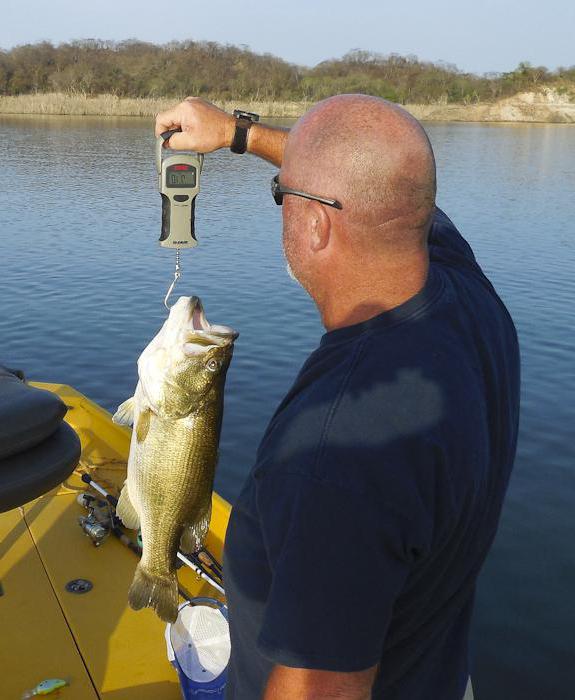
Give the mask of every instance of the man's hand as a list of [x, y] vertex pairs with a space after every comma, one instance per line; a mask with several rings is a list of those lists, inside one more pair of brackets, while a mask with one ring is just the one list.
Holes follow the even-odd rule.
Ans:
[[[159, 114], [156, 118], [155, 132], [157, 136], [166, 131], [178, 128], [182, 128], [182, 133], [176, 133], [168, 141], [169, 148], [180, 150], [190, 150], [202, 153], [208, 153], [231, 145], [235, 131], [236, 118], [203, 99], [195, 97], [189, 97], [173, 108]], [[247, 151], [280, 167], [289, 130], [281, 127], [271, 127], [260, 123], [252, 125], [248, 134]]]
[[201, 98], [189, 97], [175, 107], [157, 115], [155, 129], [156, 137], [168, 130], [181, 128], [183, 132], [174, 134], [169, 140], [169, 147], [178, 150], [190, 150], [202, 153], [208, 153], [223, 147], [229, 147], [233, 138], [236, 118]]
[[263, 700], [328, 700], [332, 698], [337, 698], [341, 700], [369, 700], [371, 696], [371, 691], [378, 667], [374, 666], [363, 671], [349, 673], [302, 669], [276, 665], [270, 675]]

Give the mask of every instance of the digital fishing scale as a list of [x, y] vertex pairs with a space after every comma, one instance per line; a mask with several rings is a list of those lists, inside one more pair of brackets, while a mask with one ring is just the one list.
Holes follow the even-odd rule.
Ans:
[[164, 147], [164, 143], [175, 133], [182, 130], [178, 129], [164, 132], [157, 138], [156, 151], [156, 164], [158, 176], [158, 185], [162, 200], [162, 214], [160, 242], [160, 246], [179, 249], [196, 247], [197, 243], [194, 221], [195, 207], [195, 201], [200, 189], [200, 177], [204, 158], [203, 154], [187, 151], [173, 151]]
[[164, 132], [156, 139], [156, 166], [158, 177], [158, 186], [162, 201], [161, 232], [159, 242], [162, 247], [176, 249], [176, 257], [174, 278], [165, 296], [164, 304], [169, 311], [168, 300], [176, 283], [181, 276], [180, 257], [180, 250], [184, 248], [194, 248], [198, 243], [195, 234], [195, 202], [200, 189], [200, 180], [204, 157], [203, 154], [190, 151], [175, 151], [164, 147], [164, 143], [174, 134], [181, 131], [181, 128]]

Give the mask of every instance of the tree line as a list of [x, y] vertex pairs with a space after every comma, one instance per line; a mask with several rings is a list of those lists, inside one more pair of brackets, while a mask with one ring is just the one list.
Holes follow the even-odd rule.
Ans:
[[113, 94], [122, 97], [176, 97], [194, 95], [223, 100], [302, 100], [315, 101], [338, 93], [357, 92], [380, 96], [399, 103], [469, 103], [494, 100], [549, 85], [575, 96], [575, 66], [552, 70], [524, 62], [511, 72], [480, 75], [462, 72], [456, 66], [442, 62], [421, 61], [415, 56], [385, 55], [355, 49], [340, 58], [325, 61], [312, 68], [295, 65], [270, 54], [258, 54], [243, 46], [224, 45], [214, 42], [181, 41], [160, 45], [134, 40], [116, 42], [90, 39], [53, 45], [49, 42], [21, 45], [0, 53], [0, 95], [14, 95], [41, 92], [68, 92], [88, 95]]

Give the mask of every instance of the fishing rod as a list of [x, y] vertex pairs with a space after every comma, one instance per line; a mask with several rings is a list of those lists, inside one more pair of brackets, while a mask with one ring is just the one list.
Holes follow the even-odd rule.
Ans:
[[[126, 535], [122, 528], [119, 524], [120, 520], [113, 512], [111, 504], [106, 501], [99, 500], [98, 497], [85, 492], [78, 497], [78, 503], [88, 509], [89, 515], [80, 517], [79, 522], [86, 535], [89, 536], [93, 543], [96, 547], [100, 546], [105, 539], [109, 536], [110, 532], [124, 545], [140, 558], [142, 555], [142, 547]], [[178, 582], [178, 591], [181, 597], [187, 600], [192, 600], [192, 596]], [[108, 517], [103, 517], [96, 514], [97, 510], [106, 505], [109, 512]], [[180, 561], [179, 565], [184, 565]]]
[[[224, 596], [226, 590], [211, 576], [214, 575], [223, 582], [221, 578], [221, 567], [213, 555], [207, 549], [203, 548], [198, 552], [211, 562], [210, 564], [203, 564], [198, 554], [185, 555], [180, 551], [177, 552], [178, 559], [195, 572], [200, 578], [208, 583]], [[85, 473], [81, 477], [82, 481], [90, 486], [104, 497], [109, 505], [115, 509], [119, 500], [107, 492], [103, 487], [93, 480], [89, 474]], [[141, 554], [141, 549], [130, 540], [123, 532], [117, 523], [113, 521], [111, 531], [123, 542], [122, 536], [129, 541], [128, 545], [132, 550], [137, 549], [137, 553]], [[204, 566], [209, 566], [212, 572], [212, 575], [205, 570]], [[119, 521], [120, 519], [114, 514], [113, 518]]]
[[[222, 567], [214, 556], [205, 547], [201, 547], [196, 553], [189, 555], [192, 559], [198, 559], [195, 565], [202, 566], [206, 566], [212, 570], [214, 574], [222, 581]], [[115, 509], [119, 500], [110, 494], [87, 474], [82, 474], [82, 480], [94, 488], [99, 493], [104, 496], [109, 505]]]

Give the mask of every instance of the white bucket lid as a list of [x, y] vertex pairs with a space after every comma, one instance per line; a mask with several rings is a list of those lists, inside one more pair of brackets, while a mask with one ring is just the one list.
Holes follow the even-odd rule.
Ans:
[[218, 677], [224, 670], [229, 662], [231, 647], [228, 622], [219, 609], [205, 605], [192, 605], [186, 604], [180, 608], [176, 622], [166, 628], [166, 639], [168, 643], [168, 658], [172, 661], [174, 656], [181, 669], [190, 680], [201, 683], [208, 683]]

